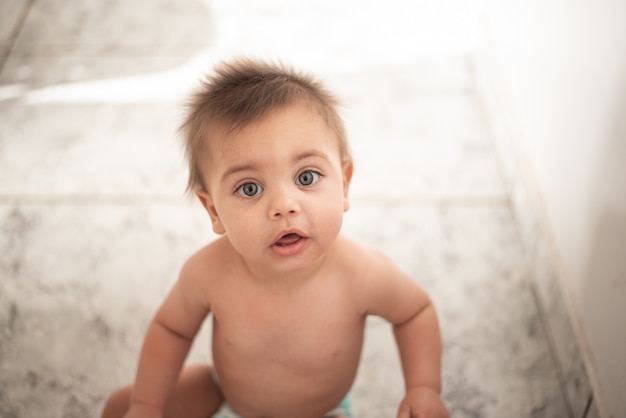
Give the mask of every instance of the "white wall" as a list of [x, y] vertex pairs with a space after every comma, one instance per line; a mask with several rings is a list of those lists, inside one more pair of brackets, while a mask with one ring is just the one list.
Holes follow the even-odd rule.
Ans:
[[491, 2], [484, 11], [491, 52], [496, 58], [497, 70], [517, 125], [516, 150], [529, 162], [545, 211], [549, 231], [553, 236], [559, 259], [562, 289], [571, 302], [573, 321], [579, 331], [597, 398], [602, 402], [600, 409], [605, 416], [626, 418], [626, 0], [504, 0]]

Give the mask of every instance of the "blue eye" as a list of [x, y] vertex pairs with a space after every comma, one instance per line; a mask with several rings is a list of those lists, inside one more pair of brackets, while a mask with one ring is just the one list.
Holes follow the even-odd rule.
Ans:
[[315, 183], [319, 180], [320, 176], [320, 173], [314, 171], [308, 170], [299, 174], [296, 181], [296, 184], [303, 186], [309, 186]]
[[253, 197], [257, 195], [263, 191], [263, 189], [259, 184], [251, 182], [249, 182], [242, 185], [237, 188], [236, 193], [242, 196], [247, 197]]

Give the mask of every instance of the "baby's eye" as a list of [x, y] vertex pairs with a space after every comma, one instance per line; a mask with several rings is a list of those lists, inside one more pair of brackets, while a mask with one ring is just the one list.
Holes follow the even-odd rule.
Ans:
[[319, 180], [320, 176], [320, 173], [314, 171], [308, 170], [299, 174], [296, 181], [296, 184], [303, 186], [309, 186], [315, 183]]
[[253, 197], [257, 195], [263, 191], [263, 189], [259, 184], [251, 182], [250, 182], [243, 184], [237, 188], [236, 193], [242, 196], [247, 197]]

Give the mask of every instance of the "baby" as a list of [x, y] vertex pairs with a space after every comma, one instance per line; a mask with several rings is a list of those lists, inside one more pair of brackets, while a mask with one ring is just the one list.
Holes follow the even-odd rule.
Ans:
[[[119, 390], [108, 399], [102, 417], [168, 417], [177, 418], [210, 417], [224, 405], [243, 418], [290, 418], [351, 417], [347, 396], [357, 373], [367, 315], [378, 315], [392, 324], [402, 363], [406, 392], [398, 411], [398, 418], [449, 416], [441, 398], [441, 341], [435, 308], [424, 290], [383, 255], [340, 235], [343, 215], [349, 208], [348, 194], [353, 168], [343, 124], [336, 110], [336, 100], [317, 80], [279, 65], [242, 59], [219, 65], [192, 98], [182, 128], [190, 172], [188, 190], [195, 193], [210, 216], [214, 232], [222, 236], [192, 255], [183, 267], [177, 281], [150, 324], [141, 352], [135, 384]], [[213, 365], [182, 366], [195, 336], [209, 313], [213, 320]]]

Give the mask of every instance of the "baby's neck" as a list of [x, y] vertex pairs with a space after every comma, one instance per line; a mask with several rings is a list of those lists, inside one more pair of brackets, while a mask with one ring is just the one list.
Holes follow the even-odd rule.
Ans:
[[321, 257], [304, 268], [285, 270], [275, 269], [271, 267], [263, 266], [259, 266], [242, 259], [242, 264], [244, 269], [247, 273], [247, 277], [252, 281], [263, 287], [276, 291], [290, 291], [306, 285], [311, 282], [326, 275], [325, 272], [327, 268], [329, 259], [333, 251], [331, 249]]

